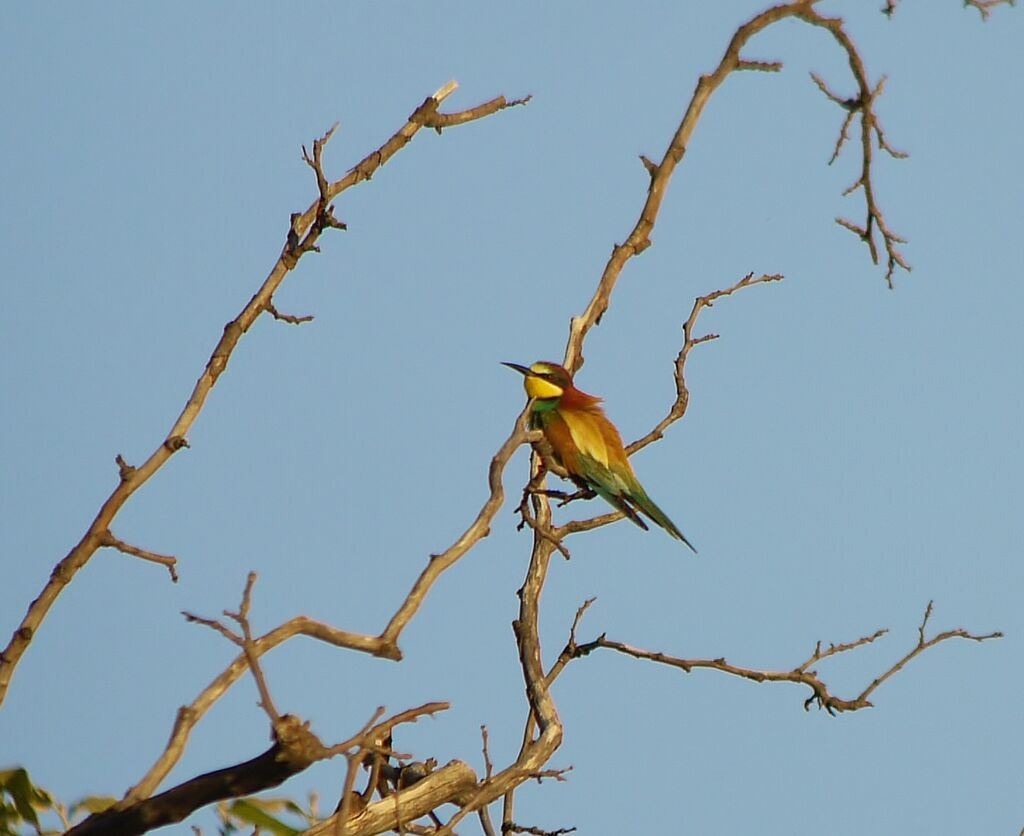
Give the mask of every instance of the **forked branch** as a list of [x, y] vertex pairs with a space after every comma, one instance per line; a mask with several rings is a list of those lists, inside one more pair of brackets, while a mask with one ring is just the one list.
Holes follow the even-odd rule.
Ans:
[[162, 563], [173, 572], [174, 564], [153, 553], [113, 541], [110, 532], [111, 523], [130, 496], [151, 478], [175, 452], [188, 445], [187, 436], [240, 340], [262, 313], [269, 312], [279, 319], [295, 323], [307, 319], [278, 314], [273, 305], [274, 294], [303, 254], [316, 249], [316, 241], [324, 228], [345, 228], [334, 216], [331, 202], [343, 191], [369, 178], [424, 127], [439, 128], [464, 124], [487, 116], [525, 100], [506, 101], [502, 96], [474, 108], [450, 114], [439, 114], [439, 106], [457, 87], [456, 82], [449, 82], [415, 109], [401, 128], [381, 146], [362, 160], [340, 179], [330, 182], [323, 170], [322, 151], [334, 128], [314, 143], [313, 155], [303, 154], [317, 178], [318, 198], [306, 211], [293, 215], [284, 249], [261, 286], [234, 320], [228, 323], [184, 407], [163, 441], [141, 466], [130, 466], [121, 456], [117, 457], [120, 480], [81, 539], [56, 566], [40, 594], [31, 604], [8, 644], [0, 653], [0, 705], [5, 698], [15, 669], [57, 598], [101, 546], [111, 545], [136, 556]]
[[811, 689], [811, 696], [804, 701], [804, 709], [809, 710], [813, 703], [832, 714], [872, 707], [870, 696], [886, 680], [904, 668], [908, 662], [928, 649], [947, 640], [958, 638], [979, 642], [1003, 637], [1001, 632], [976, 634], [960, 628], [942, 632], [926, 639], [925, 631], [934, 606], [930, 601], [918, 631], [919, 641], [901, 658], [876, 678], [855, 697], [846, 699], [833, 695], [824, 681], [812, 666], [828, 658], [874, 642], [887, 633], [888, 629], [882, 629], [851, 642], [825, 647], [819, 641], [809, 659], [792, 669], [777, 671], [753, 669], [732, 664], [723, 658], [685, 658], [647, 650], [609, 639], [603, 634], [592, 641], [577, 645], [570, 651], [573, 658], [585, 657], [598, 649], [608, 649], [637, 658], [677, 668], [687, 673], [700, 669], [711, 669], [756, 682], [786, 682], [804, 685]]

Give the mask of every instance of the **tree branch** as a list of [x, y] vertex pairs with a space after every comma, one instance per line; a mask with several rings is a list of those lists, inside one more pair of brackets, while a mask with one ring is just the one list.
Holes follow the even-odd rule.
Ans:
[[609, 639], [603, 634], [593, 641], [577, 645], [571, 652], [573, 658], [583, 657], [601, 648], [680, 669], [686, 673], [703, 668], [715, 670], [755, 682], [786, 682], [804, 685], [811, 689], [811, 695], [804, 703], [805, 711], [815, 704], [834, 716], [838, 713], [872, 707], [869, 697], [887, 679], [901, 670], [911, 660], [929, 648], [952, 638], [961, 638], [979, 642], [1003, 637], [1002, 633], [974, 634], [960, 628], [943, 632], [926, 641], [924, 631], [932, 612], [932, 602], [929, 602], [919, 632], [919, 641], [910, 651], [874, 680], [853, 699], [845, 699], [833, 695], [826, 684], [811, 666], [825, 659], [874, 642], [888, 632], [885, 628], [851, 642], [822, 648], [820, 641], [808, 660], [792, 669], [784, 671], [759, 670], [733, 665], [723, 658], [709, 659], [688, 659], [642, 649]]
[[133, 546], [119, 539], [108, 530], [102, 533], [101, 545], [105, 547], [111, 547], [123, 553], [163, 565], [168, 569], [172, 582], [178, 583], [178, 576], [176, 570], [177, 559], [173, 556], [163, 555]]
[[829, 163], [836, 161], [848, 136], [848, 129], [856, 113], [860, 113], [862, 162], [859, 178], [842, 193], [846, 195], [859, 189], [863, 190], [867, 218], [862, 226], [843, 218], [836, 218], [837, 223], [857, 234], [868, 247], [873, 263], [878, 264], [880, 259], [875, 239], [875, 229], [880, 233], [887, 256], [886, 282], [893, 288], [893, 275], [897, 266], [908, 271], [912, 269], [898, 248], [905, 240], [889, 228], [878, 205], [872, 178], [874, 152], [872, 140], [876, 139], [879, 147], [895, 158], [905, 158], [907, 154], [892, 147], [888, 142], [873, 107], [884, 88], [887, 79], [883, 76], [875, 86], [871, 87], [863, 60], [855, 45], [843, 27], [842, 18], [826, 18], [809, 6], [798, 13], [799, 18], [810, 24], [827, 30], [846, 53], [850, 68], [858, 87], [858, 93], [855, 97], [844, 99], [833, 93], [818, 75], [811, 73], [812, 79], [825, 96], [847, 111]]
[[315, 143], [312, 166], [317, 174], [319, 197], [306, 211], [293, 217], [285, 247], [264, 282], [235, 319], [228, 323], [184, 407], [163, 441], [139, 468], [130, 466], [119, 455], [120, 482], [102, 506], [82, 538], [56, 566], [39, 596], [32, 602], [10, 641], [0, 654], [0, 705], [5, 699], [15, 668], [59, 595], [108, 538], [111, 523], [130, 496], [151, 478], [177, 450], [187, 446], [187, 436], [239, 341], [261, 314], [273, 309], [273, 296], [300, 256], [314, 246], [322, 228], [342, 226], [332, 218], [330, 202], [345, 190], [371, 177], [423, 127], [442, 118], [449, 125], [465, 124], [523, 101], [505, 102], [502, 96], [476, 108], [445, 115], [438, 114], [438, 107], [457, 87], [456, 82], [449, 82], [420, 105], [394, 135], [337, 181], [328, 183], [321, 166], [319, 155], [334, 129]]

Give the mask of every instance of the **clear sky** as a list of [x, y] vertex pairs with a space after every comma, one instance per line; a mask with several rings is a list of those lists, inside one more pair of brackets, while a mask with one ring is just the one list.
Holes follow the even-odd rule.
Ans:
[[[764, 6], [755, 0], [712, 3], [326, 4], [23, 4], [6, 8], [0, 28], [0, 199], [2, 206], [0, 621], [3, 642], [116, 483], [116, 453], [137, 464], [164, 438], [223, 329], [260, 284], [282, 247], [290, 216], [315, 196], [299, 147], [341, 121], [324, 159], [335, 177], [384, 140], [427, 95], [454, 77], [462, 85], [447, 107], [464, 108], [501, 93], [533, 102], [439, 136], [425, 130], [381, 172], [337, 202], [349, 231], [328, 235], [280, 290], [279, 309], [317, 317], [301, 329], [262, 319], [243, 340], [182, 451], [127, 504], [113, 528], [125, 541], [180, 557], [179, 585], [157, 566], [101, 551], [60, 598], [20, 666], [0, 717], [0, 765], [20, 763], [64, 799], [124, 792], [159, 755], [175, 716], [235, 655], [221, 637], [183, 621], [181, 609], [213, 616], [236, 606], [248, 570], [259, 571], [253, 619], [261, 632], [300, 612], [350, 630], [379, 632], [430, 555], [452, 543], [484, 501], [486, 466], [524, 402], [520, 380], [498, 362], [561, 358], [570, 317], [583, 311], [610, 250], [633, 225], [648, 181], [637, 155], [661, 155], [700, 74], [714, 68], [734, 28]], [[843, 115], [808, 80], [813, 69], [846, 96], [854, 91], [843, 57], [825, 33], [790, 22], [753, 41], [747, 57], [784, 60], [784, 73], [734, 75], [709, 105], [672, 185], [650, 249], [626, 268], [609, 313], [589, 337], [579, 386], [602, 397], [627, 439], [646, 433], [672, 401], [671, 367], [693, 299], [753, 271], [785, 273], [782, 284], [749, 289], [706, 312], [699, 327], [722, 334], [690, 355], [688, 415], [634, 463], [648, 490], [701, 550], [697, 558], [667, 536], [621, 523], [572, 541], [573, 560], [554, 563], [542, 607], [547, 658], [560, 651], [577, 605], [597, 595], [580, 631], [684, 656], [719, 657], [761, 669], [797, 666], [820, 640], [840, 643], [889, 626], [885, 640], [818, 666], [838, 695], [851, 697], [912, 645], [927, 601], [935, 599], [934, 629], [1005, 630], [998, 643], [948, 642], [915, 661], [875, 693], [875, 708], [835, 718], [801, 708], [807, 689], [675, 671], [605, 653], [573, 663], [554, 689], [567, 734], [551, 766], [574, 766], [567, 782], [521, 788], [516, 819], [546, 829], [577, 826], [582, 833], [1015, 834], [1024, 823], [1022, 744], [1021, 330], [1024, 100], [1019, 82], [1022, 12], [1000, 7], [986, 23], [956, 0], [904, 0], [893, 20], [854, 0], [821, 7], [845, 15], [872, 77], [890, 76], [877, 112], [904, 161], [878, 159], [878, 197], [914, 268], [890, 290], [862, 244], [832, 218], [861, 216], [861, 197], [840, 195], [858, 172], [854, 154], [826, 166]], [[441, 580], [401, 643], [407, 660], [398, 665], [302, 640], [273, 652], [265, 664], [279, 708], [304, 716], [327, 742], [351, 735], [381, 703], [395, 711], [432, 699], [451, 700], [452, 711], [402, 731], [395, 744], [421, 758], [466, 759], [482, 772], [478, 727], [487, 724], [497, 765], [514, 758], [526, 710], [511, 628], [530, 541], [506, 506], [487, 540]], [[267, 721], [246, 678], [201, 722], [171, 783], [252, 757], [267, 747]], [[342, 762], [318, 765], [283, 788], [297, 797], [316, 787], [332, 808], [345, 770]], [[507, 468], [505, 489], [517, 496], [528, 470], [525, 450]]]

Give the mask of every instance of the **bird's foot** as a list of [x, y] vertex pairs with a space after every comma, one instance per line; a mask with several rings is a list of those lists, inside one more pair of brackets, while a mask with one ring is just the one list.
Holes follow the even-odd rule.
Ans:
[[564, 492], [560, 492], [558, 507], [562, 507], [577, 499], [587, 500], [595, 498], [598, 494], [590, 488], [581, 488], [570, 494]]

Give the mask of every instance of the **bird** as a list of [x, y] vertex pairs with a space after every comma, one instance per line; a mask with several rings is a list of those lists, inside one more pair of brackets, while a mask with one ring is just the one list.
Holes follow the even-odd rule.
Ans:
[[507, 362], [502, 364], [524, 375], [524, 387], [531, 404], [531, 425], [542, 432], [552, 451], [556, 462], [579, 487], [599, 495], [645, 531], [649, 527], [640, 516], [640, 512], [696, 553], [696, 549], [679, 529], [648, 495], [638, 480], [625, 450], [621, 435], [600, 406], [602, 399], [577, 389], [568, 370], [557, 363], [540, 361], [528, 366]]

